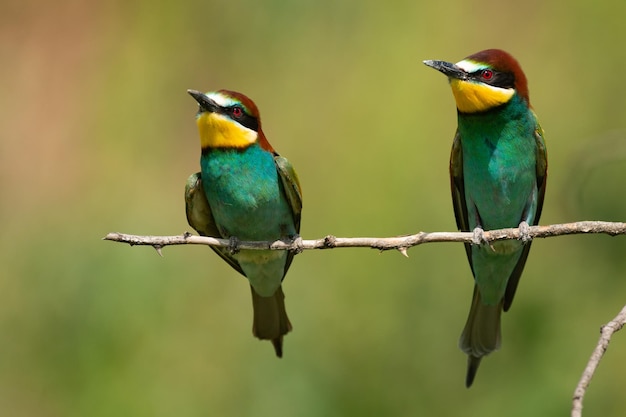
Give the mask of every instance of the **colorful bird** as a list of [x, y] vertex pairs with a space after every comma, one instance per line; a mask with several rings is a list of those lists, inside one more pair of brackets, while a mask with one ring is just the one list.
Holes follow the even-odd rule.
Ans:
[[[538, 223], [543, 205], [547, 174], [547, 154], [542, 130], [530, 105], [526, 78], [518, 62], [507, 52], [494, 48], [473, 54], [454, 65], [448, 62], [428, 60], [423, 63], [448, 76], [458, 111], [458, 126], [451, 151], [450, 168], [452, 197], [457, 226], [461, 231], [473, 231], [477, 238], [482, 237], [482, 231], [519, 226], [522, 231]], [[468, 355], [466, 386], [471, 386], [482, 357], [499, 348], [501, 338], [500, 323], [501, 311], [509, 311], [531, 244], [523, 241], [502, 241], [474, 246], [466, 243], [465, 248], [475, 282], [470, 312], [459, 342], [461, 350]]]
[[[240, 93], [224, 90], [204, 94], [194, 90], [187, 91], [199, 103], [199, 110], [196, 118], [202, 151], [200, 160], [201, 172], [191, 175], [187, 181], [185, 192], [186, 212], [189, 224], [201, 235], [248, 241], [272, 241], [280, 239], [294, 239], [299, 234], [302, 204], [301, 190], [297, 175], [287, 159], [278, 155], [267, 140], [262, 130], [258, 108], [249, 98]], [[281, 284], [293, 260], [294, 252], [266, 250], [241, 250], [235, 253], [232, 249], [211, 247], [217, 254], [248, 279], [251, 287], [253, 308], [253, 333], [257, 338], [272, 341], [277, 356], [282, 357], [282, 337], [291, 330], [284, 303], [284, 295]]]

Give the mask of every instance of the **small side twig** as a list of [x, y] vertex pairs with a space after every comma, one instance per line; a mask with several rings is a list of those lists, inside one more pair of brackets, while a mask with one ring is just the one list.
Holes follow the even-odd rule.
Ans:
[[601, 328], [601, 335], [597, 344], [591, 356], [579, 382], [575, 390], [573, 398], [573, 403], [571, 417], [582, 417], [583, 399], [591, 380], [607, 348], [613, 334], [621, 329], [626, 322], [626, 306], [625, 306], [614, 319]]

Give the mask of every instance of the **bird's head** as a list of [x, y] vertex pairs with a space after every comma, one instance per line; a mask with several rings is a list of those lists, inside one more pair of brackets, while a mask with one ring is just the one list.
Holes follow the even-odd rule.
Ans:
[[424, 61], [424, 64], [441, 72], [448, 77], [454, 95], [458, 110], [462, 113], [472, 113], [483, 112], [507, 103], [517, 94], [529, 106], [529, 95], [526, 78], [518, 62], [508, 53], [499, 49], [487, 49], [471, 55], [455, 64], [443, 61], [430, 60]]
[[199, 108], [196, 118], [202, 149], [206, 150], [212, 148], [235, 148], [242, 149], [258, 142], [265, 150], [274, 151], [262, 132], [259, 110], [252, 100], [240, 93], [227, 90], [221, 90], [214, 92], [204, 93], [194, 90], [188, 90], [189, 94], [198, 102]]

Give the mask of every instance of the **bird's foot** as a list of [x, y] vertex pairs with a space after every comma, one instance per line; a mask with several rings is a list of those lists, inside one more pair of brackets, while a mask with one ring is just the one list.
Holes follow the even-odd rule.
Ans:
[[530, 235], [530, 228], [529, 224], [525, 221], [522, 221], [519, 225], [518, 227], [519, 231], [519, 240], [521, 240], [523, 244], [525, 244], [531, 241], [532, 241], [532, 237]]
[[485, 232], [483, 228], [479, 226], [473, 229], [472, 245], [473, 244], [477, 246], [481, 246], [484, 245], [489, 247], [492, 251], [495, 251], [495, 249], [491, 243], [485, 237]]
[[303, 241], [300, 235], [298, 234], [291, 237], [291, 241], [290, 245], [293, 247], [289, 250], [292, 252], [296, 255], [302, 253], [304, 249], [303, 246]]
[[229, 244], [228, 248], [231, 255], [235, 255], [236, 254], [240, 251], [239, 246], [239, 239], [235, 236], [230, 236], [229, 239]]
[[484, 236], [484, 230], [479, 226], [475, 228], [474, 228], [472, 232], [473, 233], [472, 242], [475, 245], [479, 246], [484, 244], [488, 244], [489, 242]]

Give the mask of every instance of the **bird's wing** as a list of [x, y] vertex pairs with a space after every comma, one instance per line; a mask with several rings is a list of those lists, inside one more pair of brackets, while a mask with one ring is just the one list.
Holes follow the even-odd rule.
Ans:
[[301, 189], [298, 177], [291, 163], [284, 157], [277, 155], [274, 158], [284, 191], [292, 211], [296, 231], [299, 233], [302, 207], [302, 196]]
[[[450, 160], [450, 174], [452, 198], [457, 227], [460, 231], [469, 232], [469, 227], [468, 213], [465, 195], [465, 191], [463, 167], [463, 158], [460, 135], [457, 129], [453, 142]], [[473, 271], [473, 266], [471, 252], [471, 244], [466, 243], [465, 247], [470, 266]]]
[[[186, 214], [189, 225], [201, 235], [211, 237], [222, 238], [214, 219], [202, 185], [201, 172], [190, 175], [187, 181], [185, 189], [185, 196]], [[210, 246], [214, 251], [236, 270], [242, 274], [245, 275], [241, 267], [231, 254], [229, 248], [216, 247]]]
[[[295, 230], [299, 234], [300, 228], [302, 205], [302, 193], [298, 177], [291, 163], [285, 158], [276, 154], [274, 158], [278, 173], [288, 202], [292, 212]], [[293, 252], [289, 252], [284, 271], [286, 273], [293, 259], [294, 254]]]
[[536, 170], [538, 193], [537, 210], [534, 219], [533, 225], [537, 225], [542, 211], [546, 186], [548, 161], [547, 163], [547, 153], [544, 136], [544, 132], [539, 123], [538, 122], [535, 130], [536, 152]]
[[[545, 144], [544, 135], [543, 131], [539, 123], [537, 122], [534, 135], [536, 146], [536, 170], [537, 192], [537, 199], [536, 212], [533, 219], [532, 225], [537, 225], [541, 214], [545, 194], [547, 175], [547, 152]], [[532, 244], [529, 241], [524, 247], [521, 255], [508, 281], [504, 297], [503, 310], [508, 311], [511, 306], [516, 290], [520, 278]]]

